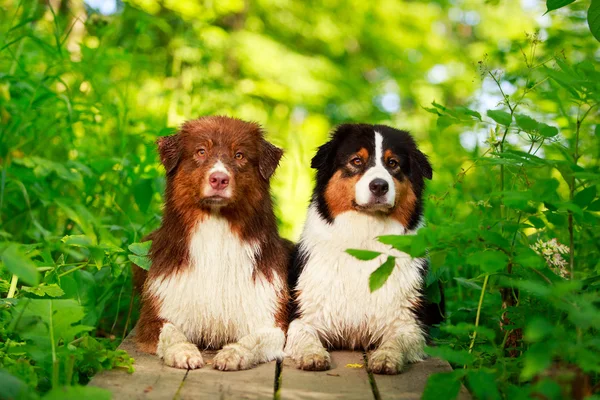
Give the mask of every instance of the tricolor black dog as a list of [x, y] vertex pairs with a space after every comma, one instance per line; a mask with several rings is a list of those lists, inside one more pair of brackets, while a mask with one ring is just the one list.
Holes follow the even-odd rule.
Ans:
[[[422, 196], [426, 179], [432, 179], [432, 168], [427, 158], [418, 148], [408, 132], [381, 125], [345, 124], [336, 129], [329, 142], [320, 147], [310, 165], [317, 170], [315, 187], [303, 233], [294, 253], [290, 275], [290, 284], [293, 290], [294, 318], [289, 327], [285, 353], [293, 358], [299, 368], [307, 370], [324, 370], [329, 368], [331, 358], [325, 347], [373, 349], [368, 358], [368, 366], [375, 373], [398, 374], [407, 363], [423, 360], [426, 337], [423, 321], [424, 301], [422, 293], [427, 264], [425, 259], [414, 259], [379, 242], [378, 236], [414, 234], [423, 222]], [[396, 256], [396, 267], [384, 286], [371, 294], [369, 287], [369, 277], [387, 257], [383, 255], [371, 261], [359, 261], [345, 252], [350, 248], [377, 251]]]

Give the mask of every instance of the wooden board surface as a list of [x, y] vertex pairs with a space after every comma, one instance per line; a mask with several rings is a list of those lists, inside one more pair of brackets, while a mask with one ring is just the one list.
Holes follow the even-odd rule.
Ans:
[[[280, 394], [282, 400], [315, 399], [369, 399], [373, 398], [369, 377], [365, 369], [363, 356], [363, 352], [335, 351], [331, 353], [332, 363], [330, 370], [316, 372], [299, 370], [294, 365], [293, 361], [289, 359], [284, 360], [282, 369]], [[353, 368], [348, 365], [361, 365], [361, 368]]]
[[[202, 369], [190, 371], [167, 367], [157, 356], [139, 352], [135, 347], [132, 332], [119, 347], [129, 353], [135, 360], [135, 371], [132, 375], [120, 370], [102, 372], [93, 378], [90, 385], [111, 390], [114, 400], [160, 399], [273, 399], [276, 373], [276, 362], [266, 363], [248, 371], [226, 372], [214, 370], [211, 362], [215, 352], [202, 352], [207, 365]], [[278, 395], [283, 400], [322, 399], [374, 399], [373, 386], [375, 386], [381, 399], [420, 399], [429, 375], [440, 372], [451, 371], [450, 364], [439, 359], [432, 358], [420, 363], [410, 365], [402, 374], [394, 376], [371, 375], [366, 371], [363, 353], [359, 351], [332, 351], [331, 355], [332, 359], [332, 367], [329, 371], [315, 372], [298, 370], [291, 359], [285, 359], [282, 363]], [[469, 394], [463, 386], [458, 399], [465, 400], [471, 399]]]
[[[447, 362], [437, 358], [430, 358], [422, 362], [408, 365], [403, 373], [398, 375], [379, 375], [373, 374], [375, 382], [382, 400], [391, 399], [421, 399], [421, 397], [429, 376], [436, 373], [453, 371], [451, 367]], [[466, 400], [470, 399], [470, 395], [464, 386], [462, 386], [458, 399], [462, 400]]]

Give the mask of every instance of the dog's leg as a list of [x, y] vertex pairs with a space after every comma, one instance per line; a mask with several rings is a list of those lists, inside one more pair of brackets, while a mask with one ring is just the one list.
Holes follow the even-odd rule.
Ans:
[[213, 368], [225, 371], [243, 370], [252, 368], [260, 363], [271, 361], [275, 359], [282, 359], [284, 355], [283, 350], [285, 339], [285, 335], [282, 329], [278, 328], [264, 328], [255, 333], [244, 336], [238, 342], [226, 345], [217, 354], [213, 360]]
[[159, 337], [156, 354], [163, 359], [166, 365], [173, 367], [184, 369], [195, 369], [203, 367], [204, 363], [202, 356], [197, 346], [189, 341], [185, 335], [174, 325], [167, 322], [162, 327]]
[[286, 347], [286, 354], [290, 356], [295, 362], [297, 367], [304, 370], [321, 371], [326, 370], [330, 368], [330, 356], [322, 344], [317, 331], [314, 327], [305, 323], [300, 319], [296, 319], [290, 325], [288, 331], [288, 335]]
[[406, 363], [411, 363], [423, 360], [425, 356], [424, 352], [425, 338], [423, 331], [414, 318], [408, 318], [404, 320], [395, 323], [384, 337], [380, 346], [369, 355], [368, 362], [369, 369], [373, 372], [379, 374], [387, 374], [391, 375], [400, 373], [404, 367]]

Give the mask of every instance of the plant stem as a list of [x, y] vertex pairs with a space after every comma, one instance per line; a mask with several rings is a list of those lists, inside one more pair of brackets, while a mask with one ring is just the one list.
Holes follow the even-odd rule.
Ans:
[[48, 326], [51, 345], [52, 359], [52, 388], [57, 388], [58, 386], [59, 375], [58, 364], [55, 345], [54, 331], [53, 320], [53, 303], [51, 300], [49, 303], [49, 322]]
[[7, 295], [7, 298], [14, 298], [14, 296], [16, 289], [18, 281], [18, 279], [17, 275], [13, 274], [12, 276], [11, 283], [9, 291]]
[[475, 328], [469, 348], [469, 353], [471, 353], [473, 349], [477, 335], [477, 329], [479, 325], [481, 311], [484, 297], [489, 277], [489, 274], [486, 274], [484, 280], [480, 297], [477, 311], [475, 324]]
[[58, 275], [59, 279], [60, 278], [85, 267], [89, 264], [89, 261], [65, 272]]

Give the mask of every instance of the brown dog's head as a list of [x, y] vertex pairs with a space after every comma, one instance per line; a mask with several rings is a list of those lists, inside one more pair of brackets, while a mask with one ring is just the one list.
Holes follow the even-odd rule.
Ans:
[[177, 134], [160, 138], [158, 142], [160, 157], [167, 173], [167, 199], [176, 209], [189, 208], [197, 208], [209, 211], [224, 208], [233, 207], [240, 202], [256, 202], [268, 194], [269, 180], [278, 165], [283, 152], [265, 140], [262, 129], [258, 124], [222, 116], [209, 116], [186, 122]]

